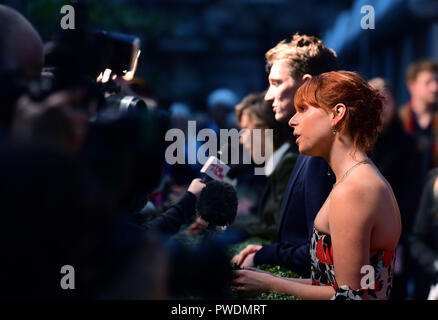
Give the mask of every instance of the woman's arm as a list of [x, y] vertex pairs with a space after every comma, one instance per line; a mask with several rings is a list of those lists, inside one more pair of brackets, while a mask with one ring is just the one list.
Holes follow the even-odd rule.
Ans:
[[[274, 278], [271, 284], [271, 291], [289, 294], [302, 299], [309, 300], [327, 300], [331, 298], [335, 293], [334, 287], [328, 286], [320, 286], [312, 285], [309, 279], [296, 279], [275, 277]], [[306, 280], [304, 281], [296, 281], [298, 280]]]
[[[304, 279], [298, 278], [292, 278], [284, 277], [281, 279], [284, 279], [290, 281], [304, 284], [308, 284], [311, 285], [311, 279], [309, 278]], [[269, 272], [252, 267], [246, 267], [245, 270], [249, 270], [263, 273], [271, 275], [274, 275]]]
[[251, 296], [257, 295], [263, 292], [267, 292], [271, 291], [289, 294], [299, 298], [315, 300], [324, 299], [330, 299], [335, 293], [334, 289], [329, 286], [315, 286], [310, 284], [310, 279], [294, 279], [277, 277], [269, 273], [250, 270], [239, 270], [235, 272], [236, 277], [232, 282], [233, 290], [241, 294]]
[[333, 260], [337, 286], [347, 285], [353, 290], [363, 289], [362, 278], [365, 275], [361, 273], [362, 268], [370, 264], [370, 250], [371, 234], [374, 223], [373, 213], [375, 214], [378, 209], [378, 197], [375, 190], [371, 190], [364, 192], [362, 187], [351, 183], [332, 192], [328, 216], [331, 240], [333, 249]]

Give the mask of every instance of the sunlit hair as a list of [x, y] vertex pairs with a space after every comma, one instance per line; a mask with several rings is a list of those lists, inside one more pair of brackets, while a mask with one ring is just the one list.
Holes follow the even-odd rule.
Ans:
[[296, 92], [294, 100], [295, 107], [298, 113], [303, 106], [310, 106], [325, 109], [328, 113], [333, 112], [333, 108], [339, 103], [346, 105], [346, 112], [344, 117], [335, 129], [340, 133], [347, 133], [351, 135], [355, 148], [359, 148], [368, 151], [372, 148], [378, 136], [381, 125], [381, 115], [384, 99], [380, 92], [372, 87], [356, 73], [347, 71], [332, 71], [313, 77], [305, 82]]
[[380, 77], [377, 77], [370, 79], [368, 82], [372, 87], [382, 92], [383, 91], [388, 90], [386, 91], [393, 92], [392, 87], [390, 83], [387, 79]]
[[326, 47], [322, 40], [314, 36], [302, 35], [296, 33], [289, 42], [285, 40], [282, 41], [272, 48], [265, 54], [266, 62], [266, 69], [268, 73], [270, 69], [275, 62], [281, 60], [287, 60], [289, 67], [289, 73], [293, 79], [301, 79], [305, 74], [316, 75], [329, 71], [338, 70], [338, 63], [335, 51]]

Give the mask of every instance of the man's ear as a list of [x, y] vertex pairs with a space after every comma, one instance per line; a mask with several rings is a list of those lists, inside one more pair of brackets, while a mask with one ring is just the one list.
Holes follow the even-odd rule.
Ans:
[[302, 81], [305, 82], [307, 80], [312, 78], [312, 75], [308, 74], [304, 74], [302, 77]]

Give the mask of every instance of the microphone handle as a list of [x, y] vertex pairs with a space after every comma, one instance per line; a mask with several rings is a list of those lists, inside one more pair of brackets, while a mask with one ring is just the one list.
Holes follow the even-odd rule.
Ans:
[[203, 174], [202, 181], [202, 182], [206, 184], [207, 183], [213, 180], [211, 177], [206, 174]]

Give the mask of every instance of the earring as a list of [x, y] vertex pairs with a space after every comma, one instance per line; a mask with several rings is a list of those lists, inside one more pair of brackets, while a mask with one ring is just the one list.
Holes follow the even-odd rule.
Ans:
[[333, 131], [333, 135], [334, 135], [338, 132], [337, 131], [335, 128]]

